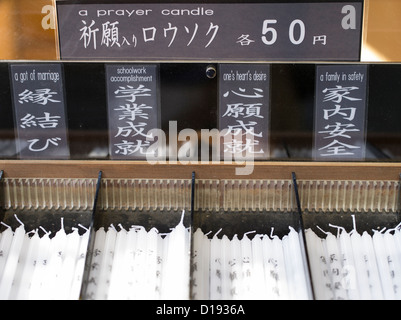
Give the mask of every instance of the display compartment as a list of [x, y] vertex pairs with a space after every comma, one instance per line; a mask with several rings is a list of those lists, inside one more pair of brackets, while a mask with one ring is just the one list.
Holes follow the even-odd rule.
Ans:
[[301, 185], [303, 203], [305, 207], [302, 214], [305, 230], [305, 236], [312, 276], [315, 298], [319, 300], [335, 299], [340, 300], [366, 300], [399, 299], [399, 293], [398, 289], [401, 273], [399, 258], [400, 210], [399, 181], [303, 181]]
[[[285, 239], [289, 234], [289, 225], [296, 229], [300, 224], [293, 181], [289, 177], [296, 172], [299, 200], [306, 239], [310, 228], [323, 239], [324, 235], [317, 225], [324, 231], [336, 234], [338, 227], [345, 228], [348, 233], [353, 228], [352, 215], [356, 216], [356, 227], [359, 233], [373, 229], [370, 236], [386, 227], [395, 231], [399, 221], [398, 200], [400, 167], [394, 164], [365, 164], [289, 163], [266, 163], [257, 165], [251, 179], [233, 179], [236, 167], [232, 165], [196, 166], [170, 165], [163, 168], [145, 163], [91, 161], [78, 163], [53, 161], [48, 162], [32, 161], [3, 161], [4, 173], [4, 186], [3, 193], [5, 208], [10, 212], [6, 220], [16, 228], [20, 225], [12, 214], [20, 207], [27, 207], [31, 218], [43, 215], [49, 205], [60, 209], [59, 214], [67, 217], [65, 222], [75, 219], [75, 214], [69, 209], [72, 204], [88, 213], [87, 218], [91, 217], [96, 189], [96, 178], [81, 178], [86, 175], [93, 177], [101, 168], [102, 178], [99, 193], [93, 225], [97, 232], [101, 226], [110, 229], [111, 222], [119, 232], [123, 226], [128, 232], [131, 225], [144, 226], [148, 232], [155, 226], [162, 234], [177, 226], [182, 218], [182, 209], [186, 209], [184, 223], [185, 229], [191, 226], [192, 240], [188, 258], [192, 272], [185, 281], [190, 289], [188, 299], [199, 299], [194, 275], [197, 253], [195, 236], [199, 226], [210, 242], [215, 236], [221, 240], [225, 234], [231, 241], [237, 233], [239, 241], [247, 238], [251, 241], [263, 234], [271, 239]], [[85, 296], [86, 286], [92, 283], [89, 273], [84, 276], [82, 299], [96, 299], [95, 295]], [[38, 175], [45, 170], [49, 178], [42, 184], [43, 180], [28, 177]], [[306, 246], [308, 264], [316, 251]], [[194, 189], [188, 177], [194, 172], [197, 178]], [[255, 299], [278, 299], [277, 295], [267, 297], [261, 293]], [[56, 232], [60, 227], [58, 215], [52, 223]], [[318, 274], [312, 268], [310, 274], [310, 286]], [[87, 257], [92, 257], [94, 241], [90, 243]], [[13, 175], [24, 175], [24, 179], [9, 177]], [[313, 298], [321, 299], [315, 288]], [[87, 260], [86, 271], [90, 270], [91, 262]], [[62, 178], [67, 171], [72, 178]], [[194, 210], [192, 225], [191, 212], [192, 206]], [[73, 227], [65, 223], [66, 228]], [[24, 171], [28, 164], [29, 171]], [[148, 179], [139, 178], [147, 175]], [[48, 224], [44, 228], [52, 228]]]
[[292, 180], [202, 180], [197, 182], [198, 191], [196, 195], [200, 200], [195, 207], [193, 229], [192, 298], [198, 300], [208, 299], [215, 300], [236, 300], [246, 299], [263, 300], [267, 299], [280, 300], [302, 300], [313, 299], [313, 290], [310, 284], [310, 277], [304, 239], [302, 222], [295, 203], [295, 192]]
[[1, 296], [1, 300], [26, 300], [41, 299], [74, 300], [79, 299], [84, 275], [85, 264], [91, 231], [95, 193], [96, 180], [86, 179], [10, 179], [6, 178], [1, 181], [2, 206], [1, 229]]
[[189, 300], [190, 284], [189, 271], [190, 267], [191, 233], [191, 180], [168, 180], [128, 179], [120, 180], [104, 179], [101, 184], [99, 192], [99, 204], [95, 210], [93, 224], [93, 237], [89, 250], [89, 257], [84, 281], [80, 299], [89, 300], [158, 300], [162, 299]]

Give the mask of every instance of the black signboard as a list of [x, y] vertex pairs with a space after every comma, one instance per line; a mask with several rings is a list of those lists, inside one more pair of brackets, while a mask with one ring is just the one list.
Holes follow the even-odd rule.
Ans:
[[106, 66], [108, 106], [109, 136], [109, 150], [111, 159], [146, 159], [148, 154], [148, 149], [155, 137], [148, 131], [160, 128], [158, 89], [158, 65], [119, 65], [111, 64]]
[[315, 160], [364, 160], [366, 152], [367, 92], [368, 70], [367, 65], [323, 65], [317, 66], [316, 75], [315, 115], [314, 142], [313, 156]]
[[60, 64], [10, 64], [10, 74], [13, 92], [13, 101], [17, 139], [17, 151], [21, 159], [68, 159], [70, 155], [67, 137], [67, 127], [65, 111], [65, 104], [62, 67]]
[[57, 5], [61, 59], [110, 59], [127, 60], [132, 59], [153, 60], [199, 60], [212, 59], [220, 61], [255, 60], [263, 61], [280, 60], [304, 60], [359, 61], [360, 55], [363, 4], [358, 2], [284, 3], [186, 3], [160, 3], [138, 4], [131, 3], [87, 4], [72, 4], [59, 1]]
[[222, 138], [221, 151], [225, 159], [245, 158], [248, 159], [267, 159], [269, 155], [270, 99], [270, 65], [264, 64], [220, 64], [219, 69], [219, 130]]

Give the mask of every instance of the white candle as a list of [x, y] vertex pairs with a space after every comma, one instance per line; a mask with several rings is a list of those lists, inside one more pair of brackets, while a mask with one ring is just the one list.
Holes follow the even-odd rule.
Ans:
[[262, 237], [263, 257], [263, 263], [265, 272], [265, 276], [264, 281], [266, 289], [267, 295], [267, 300], [273, 300], [278, 298], [277, 278], [278, 276], [276, 270], [277, 262], [273, 255], [273, 246], [272, 241], [269, 236], [265, 235]]
[[67, 241], [65, 249], [65, 253], [59, 279], [58, 280], [57, 286], [59, 289], [54, 297], [55, 299], [60, 300], [64, 300], [69, 299], [74, 276], [75, 266], [76, 260], [79, 254], [80, 236], [77, 228], [73, 228], [73, 232], [67, 235]]
[[328, 261], [326, 256], [325, 241], [316, 235], [316, 233], [311, 229], [307, 229], [305, 232], [306, 241], [308, 250], [309, 257], [315, 297], [318, 300], [329, 300], [334, 299], [333, 289], [331, 291], [332, 285], [331, 278], [329, 274]]
[[120, 286], [119, 290], [121, 295], [123, 295], [123, 299], [128, 300], [133, 299], [134, 293], [135, 295], [134, 288], [134, 275], [135, 253], [137, 245], [137, 227], [132, 227], [128, 230], [127, 239], [126, 250], [123, 259], [124, 263], [121, 267], [121, 273], [125, 275], [120, 276], [124, 277], [124, 281]]
[[383, 290], [384, 300], [394, 300], [395, 296], [391, 276], [390, 269], [388, 263], [388, 254], [387, 250], [382, 233], [378, 231], [374, 230], [373, 239], [373, 243], [376, 255], [377, 262], [382, 286]]
[[190, 252], [188, 251], [189, 245], [189, 236], [187, 229], [184, 227], [183, 222], [185, 212], [183, 210], [180, 223], [176, 226], [170, 234], [168, 245], [167, 256], [165, 262], [166, 264], [163, 276], [162, 283], [161, 299], [185, 300], [189, 298], [189, 279], [190, 257]]
[[368, 267], [367, 268], [369, 272], [369, 280], [370, 292], [373, 300], [381, 300], [384, 298], [383, 293], [380, 276], [377, 263], [376, 255], [374, 250], [373, 241], [372, 237], [365, 231], [362, 235], [362, 243], [366, 257]]
[[7, 229], [6, 230], [2, 232], [2, 238], [0, 244], [0, 274], [1, 276], [4, 272], [4, 267], [5, 267], [8, 256], [13, 238], [13, 234], [14, 234], [11, 227], [2, 222], [0, 223], [7, 227]]
[[288, 285], [288, 297], [285, 298], [287, 299], [294, 300], [296, 299], [295, 290], [296, 290], [295, 275], [296, 262], [291, 255], [291, 247], [289, 243], [289, 239], [288, 235], [286, 235], [281, 239], [283, 249], [284, 259], [284, 264], [286, 272], [287, 278], [286, 280]]
[[190, 260], [191, 254], [191, 240], [192, 242], [191, 233], [191, 227], [187, 227], [189, 228], [185, 228], [185, 234], [184, 232], [185, 240], [185, 253], [184, 258], [185, 256], [184, 269], [184, 274], [183, 281], [186, 288], [186, 297], [183, 299], [187, 299], [186, 300], [190, 298], [190, 264], [191, 258]]
[[327, 256], [329, 260], [329, 268], [332, 279], [333, 288], [334, 294], [334, 298], [339, 300], [343, 300], [347, 299], [347, 293], [344, 284], [342, 272], [343, 272], [342, 257], [336, 236], [335, 237], [332, 233], [328, 233], [326, 238]]
[[355, 264], [355, 268], [357, 279], [359, 298], [362, 300], [371, 300], [372, 298], [370, 291], [369, 282], [369, 273], [367, 261], [367, 254], [364, 248], [361, 235], [354, 229], [355, 231], [351, 233], [352, 250]]
[[107, 299], [107, 295], [109, 286], [110, 275], [112, 268], [111, 264], [113, 260], [114, 250], [117, 232], [115, 228], [111, 225], [108, 229], [103, 250], [102, 258], [100, 262], [100, 266], [97, 290], [96, 288], [95, 300], [103, 300]]
[[202, 266], [201, 268], [202, 272], [202, 278], [201, 276], [203, 289], [202, 296], [204, 300], [205, 300], [210, 298], [209, 294], [210, 290], [210, 258], [211, 253], [210, 250], [211, 242], [209, 238], [208, 239], [208, 234], [204, 234], [202, 242], [203, 241], [201, 249], [202, 255], [202, 260], [201, 258]]
[[95, 299], [96, 292], [98, 287], [99, 279], [100, 266], [103, 254], [106, 236], [105, 228], [101, 227], [96, 232], [95, 238], [92, 255], [90, 269], [89, 277], [85, 294], [85, 299]]
[[157, 266], [158, 238], [159, 237], [157, 228], [153, 228], [148, 232], [147, 239], [146, 259], [145, 268], [145, 273], [144, 290], [143, 295], [144, 293], [143, 299], [148, 300], [152, 300], [156, 299], [156, 282]]
[[401, 298], [401, 263], [400, 258], [401, 252], [397, 251], [397, 247], [395, 241], [395, 239], [392, 233], [395, 230], [389, 230], [383, 234], [384, 241], [387, 251], [388, 257], [387, 259], [391, 275], [395, 299], [400, 300]]
[[78, 253], [75, 266], [74, 273], [73, 281], [69, 298], [71, 300], [78, 300], [80, 296], [80, 292], [81, 290], [84, 270], [85, 266], [86, 256], [88, 248], [90, 230], [86, 228], [81, 225], [78, 226], [85, 229], [85, 233], [80, 236], [80, 241]]
[[202, 251], [203, 239], [204, 235], [201, 229], [199, 227], [194, 233], [193, 237], [194, 237], [193, 243], [192, 262], [192, 297], [190, 297], [194, 300], [203, 300], [208, 298], [203, 296], [203, 284], [204, 284], [202, 276], [203, 276], [202, 261], [203, 256]]
[[357, 278], [356, 271], [355, 263], [353, 258], [352, 245], [349, 233], [348, 234], [344, 229], [340, 234], [339, 238], [340, 240], [341, 251], [343, 259], [343, 276], [344, 274], [343, 280], [345, 284], [346, 292], [347, 290], [348, 299], [355, 300], [359, 299]]
[[39, 248], [40, 237], [37, 229], [34, 234], [30, 239], [29, 248], [27, 253], [25, 266], [23, 271], [21, 277], [20, 285], [15, 294], [15, 299], [20, 300], [27, 300], [29, 297], [29, 293], [32, 281], [33, 274], [35, 267], [36, 262]]
[[282, 242], [279, 237], [275, 235], [272, 242], [273, 244], [273, 257], [277, 264], [276, 271], [277, 275], [277, 279], [278, 299], [289, 299], [288, 285], [287, 276], [285, 268], [285, 262]]
[[401, 222], [394, 230], [394, 236], [397, 248], [397, 251], [400, 252], [401, 252], [401, 232], [400, 227], [401, 229]]
[[236, 233], [231, 241], [231, 277], [232, 281], [231, 288], [231, 293], [232, 299], [237, 300], [241, 299], [243, 292], [243, 281], [242, 264], [243, 266], [241, 247], [241, 242], [238, 238], [238, 236]]
[[221, 249], [221, 241], [217, 235], [223, 229], [220, 229], [213, 237], [211, 241], [211, 245], [210, 249], [211, 251], [210, 266], [210, 300], [221, 300], [221, 293], [222, 295], [221, 288], [221, 255], [220, 257]]
[[28, 262], [28, 257], [30, 242], [31, 244], [30, 237], [30, 233], [35, 232], [36, 231], [32, 231], [25, 234], [24, 240], [18, 261], [17, 268], [11, 290], [9, 298], [11, 300], [16, 300], [20, 286], [22, 285], [21, 280], [22, 282], [22, 276], [24, 272], [24, 270], [27, 266]]
[[242, 270], [242, 277], [243, 281], [242, 294], [243, 299], [253, 299], [252, 292], [252, 279], [253, 273], [252, 275], [253, 270], [252, 251], [252, 246], [251, 241], [246, 232], [241, 241], [241, 248]]
[[61, 218], [61, 227], [60, 229], [51, 240], [50, 243], [48, 263], [48, 272], [46, 276], [43, 280], [43, 291], [49, 293], [47, 294], [51, 297], [55, 296], [58, 289], [57, 286], [59, 279], [64, 257], [64, 252], [67, 241], [67, 236], [64, 227], [64, 218]]
[[268, 299], [266, 289], [264, 285], [264, 277], [265, 279], [263, 260], [263, 249], [261, 235], [255, 235], [252, 241], [252, 261], [253, 259], [252, 286], [253, 290], [252, 299], [258, 299], [263, 300]]
[[231, 299], [231, 295], [230, 291], [231, 287], [231, 281], [230, 277], [231, 271], [230, 260], [231, 262], [230, 255], [230, 248], [231, 244], [229, 238], [225, 235], [224, 235], [221, 240], [221, 250], [220, 254], [221, 260], [221, 298], [222, 300], [226, 300]]
[[132, 299], [136, 300], [144, 298], [143, 292], [145, 291], [145, 273], [146, 275], [145, 268], [146, 261], [147, 241], [147, 233], [144, 228], [140, 228], [137, 232], [137, 246], [135, 252], [134, 270], [133, 285], [133, 294]]
[[164, 266], [164, 252], [165, 248], [164, 247], [168, 245], [168, 236], [166, 239], [164, 234], [160, 234], [158, 235], [157, 244], [157, 256], [156, 277], [155, 299], [159, 300], [161, 295], [161, 288], [162, 278]]
[[120, 229], [117, 235], [116, 240], [115, 251], [112, 264], [112, 269], [110, 277], [110, 283], [108, 295], [108, 300], [117, 300], [126, 298], [124, 290], [121, 289], [125, 287], [124, 283], [128, 280], [124, 277], [126, 277], [125, 262], [124, 260], [126, 252], [128, 249], [128, 232], [120, 225]]
[[305, 300], [310, 299], [307, 280], [307, 275], [306, 264], [305, 259], [307, 258], [302, 256], [301, 241], [299, 233], [293, 228], [289, 226], [290, 232], [287, 238], [289, 238], [290, 254], [291, 260], [287, 260], [286, 262], [294, 265], [295, 267], [293, 271], [294, 273], [294, 286], [295, 284], [294, 293], [294, 299], [301, 300]]
[[[393, 239], [395, 247], [394, 246], [395, 255], [397, 255], [399, 262], [401, 259], [401, 231], [400, 233], [401, 222], [394, 230]], [[398, 290], [397, 294], [400, 294], [401, 292], [401, 288], [399, 287], [396, 289]], [[399, 273], [401, 270], [398, 269], [397, 276], [399, 276]]]
[[40, 239], [37, 259], [32, 279], [32, 283], [30, 292], [29, 297], [30, 300], [39, 300], [48, 299], [53, 296], [57, 292], [48, 292], [44, 286], [44, 282], [47, 278], [49, 271], [47, 267], [49, 257], [49, 253], [50, 245], [51, 241], [49, 237], [50, 232], [47, 233]]
[[22, 224], [16, 230], [13, 237], [8, 256], [1, 278], [0, 283], [0, 300], [7, 300], [11, 291], [12, 284], [16, 270], [20, 253], [24, 240], [25, 233], [24, 224], [15, 216], [18, 221]]

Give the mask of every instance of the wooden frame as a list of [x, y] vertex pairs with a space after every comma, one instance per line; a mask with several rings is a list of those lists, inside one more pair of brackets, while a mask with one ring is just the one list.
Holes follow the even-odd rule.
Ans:
[[103, 171], [103, 177], [107, 179], [190, 179], [193, 171], [198, 179], [291, 179], [291, 173], [295, 172], [299, 180], [375, 180], [379, 181], [386, 180], [399, 180], [401, 172], [401, 163], [365, 162], [261, 162], [255, 162], [252, 174], [242, 176], [236, 174], [236, 169], [243, 168], [245, 164], [227, 164], [223, 163], [215, 164], [206, 163], [190, 164], [186, 165], [178, 163], [174, 164], [170, 163], [152, 165], [144, 161], [91, 161], [59, 160], [55, 161], [35, 160], [0, 160], [0, 170], [4, 170], [5, 178], [17, 179], [22, 178], [96, 178], [99, 172]]

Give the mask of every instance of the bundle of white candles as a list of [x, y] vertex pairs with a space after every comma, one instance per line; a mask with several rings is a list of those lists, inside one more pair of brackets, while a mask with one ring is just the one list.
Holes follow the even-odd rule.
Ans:
[[190, 240], [190, 229], [184, 227], [183, 222], [185, 212], [183, 211], [180, 223], [167, 234], [161, 234], [153, 227], [148, 233], [143, 226], [133, 226], [127, 231], [120, 225], [118, 231], [112, 224], [106, 232], [103, 227], [96, 231], [94, 247], [86, 295], [86, 299], [105, 300], [140, 300], [144, 299], [155, 300], [189, 300]]
[[198, 228], [194, 234], [194, 245], [192, 267], [193, 272], [192, 299], [203, 300], [208, 299], [212, 300], [261, 299], [291, 299], [304, 300], [311, 299], [308, 288], [308, 278], [304, 265], [305, 259], [302, 255], [301, 244], [299, 234], [290, 226], [290, 233], [281, 239], [277, 236], [270, 235], [254, 235], [252, 241], [247, 235], [253, 232], [245, 233], [241, 241], [236, 234], [231, 240], [225, 235], [220, 240], [217, 236], [221, 230], [210, 239]]
[[352, 215], [354, 226], [352, 231], [348, 233], [344, 228], [329, 224], [329, 226], [339, 229], [336, 235], [318, 228], [326, 234], [325, 238], [319, 238], [311, 228], [306, 230], [306, 239], [316, 299], [326, 300], [330, 299], [363, 300], [401, 299], [401, 236], [400, 225], [393, 229], [377, 231], [373, 229], [373, 236], [365, 231], [362, 235], [357, 232], [355, 222], [355, 216]]
[[12, 228], [1, 222], [7, 228], [0, 236], [0, 300], [25, 300], [52, 299], [63, 300], [70, 299], [75, 300], [79, 298], [88, 243], [89, 233], [88, 229], [79, 224], [78, 226], [84, 229], [84, 233], [80, 235], [77, 228], [73, 228], [73, 233], [66, 234], [62, 217], [61, 222], [61, 229], [51, 238], [51, 233], [41, 228], [46, 233], [41, 238], [37, 230], [26, 232], [24, 224], [15, 216], [20, 225], [13, 233]]

